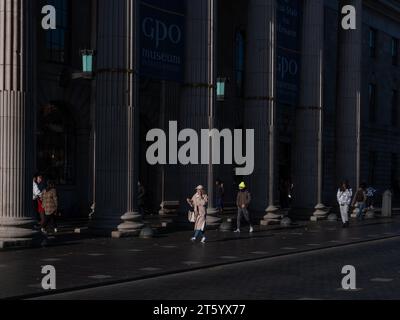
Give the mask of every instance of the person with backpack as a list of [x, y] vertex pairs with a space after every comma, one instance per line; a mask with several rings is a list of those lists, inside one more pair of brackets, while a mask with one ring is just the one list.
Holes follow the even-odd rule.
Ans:
[[56, 221], [56, 216], [58, 212], [58, 200], [57, 193], [54, 182], [49, 182], [46, 190], [43, 195], [43, 206], [45, 214], [44, 222], [42, 226], [42, 232], [47, 234], [47, 230], [49, 226], [54, 229], [54, 233], [58, 233]]
[[352, 207], [356, 208], [358, 210], [357, 217], [358, 220], [361, 221], [364, 219], [364, 211], [366, 208], [367, 197], [366, 192], [366, 183], [361, 183], [360, 187], [356, 193], [352, 203]]
[[239, 186], [239, 191], [237, 195], [237, 201], [236, 201], [238, 209], [237, 222], [237, 228], [235, 232], [236, 233], [240, 233], [241, 231], [241, 222], [243, 216], [250, 226], [250, 233], [253, 233], [254, 230], [252, 225], [251, 222], [248, 208], [251, 202], [251, 195], [249, 191], [247, 189], [246, 185], [243, 181]]
[[337, 193], [337, 199], [340, 209], [341, 217], [343, 225], [343, 228], [347, 228], [349, 225], [349, 208], [351, 203], [352, 195], [352, 191], [348, 183], [344, 182], [343, 182], [340, 187]]

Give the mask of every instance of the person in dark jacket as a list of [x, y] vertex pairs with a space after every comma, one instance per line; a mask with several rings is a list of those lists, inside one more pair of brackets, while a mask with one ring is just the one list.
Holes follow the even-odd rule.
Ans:
[[356, 193], [352, 202], [352, 207], [357, 208], [358, 212], [357, 215], [357, 219], [361, 221], [364, 217], [364, 211], [366, 208], [367, 197], [366, 192], [366, 187], [367, 187], [365, 183], [361, 183], [360, 187]]
[[248, 208], [251, 202], [251, 195], [249, 191], [247, 189], [246, 185], [243, 181], [239, 186], [239, 191], [237, 197], [238, 216], [237, 217], [237, 228], [235, 232], [235, 233], [239, 233], [242, 231], [240, 230], [242, 217], [244, 217], [250, 226], [250, 233], [253, 233], [254, 230], [252, 225], [251, 222]]
[[224, 196], [225, 192], [224, 187], [224, 183], [220, 180], [218, 179], [216, 182], [216, 209], [220, 212], [218, 213], [223, 214], [224, 208]]
[[145, 207], [146, 203], [145, 199], [146, 195], [146, 191], [144, 187], [141, 183], [142, 182], [138, 182], [138, 203], [139, 213], [143, 216], [145, 213]]

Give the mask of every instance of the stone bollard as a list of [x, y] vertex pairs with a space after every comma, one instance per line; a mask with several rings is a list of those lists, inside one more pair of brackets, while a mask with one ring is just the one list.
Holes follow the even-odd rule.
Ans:
[[222, 223], [219, 230], [222, 232], [232, 232], [234, 228], [233, 226], [233, 222], [232, 219], [228, 219]]
[[330, 208], [327, 208], [324, 204], [320, 203], [315, 207], [315, 211], [309, 221], [316, 222], [323, 220], [326, 220], [329, 214], [330, 210]]
[[177, 218], [180, 205], [180, 201], [164, 201], [160, 204], [159, 217], [161, 225], [164, 229], [173, 227], [175, 223], [175, 219]]
[[284, 216], [280, 210], [280, 208], [273, 206], [269, 206], [266, 210], [267, 215], [264, 216], [263, 220], [261, 220], [260, 225], [263, 226], [275, 225], [279, 225]]
[[285, 217], [281, 220], [281, 226], [287, 228], [289, 228], [292, 224], [292, 220], [288, 217], [287, 216]]
[[392, 215], [392, 193], [390, 190], [386, 190], [383, 195], [382, 208], [382, 216], [385, 217], [391, 217]]
[[207, 212], [206, 225], [207, 223], [207, 229], [214, 230], [219, 229], [220, 226], [222, 222], [222, 217], [221, 219], [218, 215], [219, 212], [215, 209], [208, 209]]
[[149, 227], [146, 227], [142, 229], [140, 233], [139, 237], [143, 239], [150, 239], [154, 237], [154, 231], [153, 229]]
[[338, 222], [338, 215], [334, 213], [330, 213], [332, 214], [329, 214], [328, 219], [329, 222], [336, 222], [334, 223]]
[[365, 218], [368, 219], [374, 219], [375, 217], [375, 210], [370, 208], [368, 208], [366, 212]]
[[116, 238], [135, 237], [139, 236], [141, 231], [145, 225], [144, 224], [142, 219], [142, 215], [137, 212], [126, 212], [120, 219], [124, 222], [118, 226], [118, 231], [113, 231], [112, 234], [112, 238]]

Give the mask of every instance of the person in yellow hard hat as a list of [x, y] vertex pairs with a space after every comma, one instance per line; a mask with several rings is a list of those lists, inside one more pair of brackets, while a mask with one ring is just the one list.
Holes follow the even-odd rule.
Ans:
[[245, 219], [249, 224], [250, 226], [250, 233], [253, 233], [254, 230], [250, 220], [250, 216], [249, 213], [248, 208], [251, 202], [251, 195], [249, 191], [247, 189], [245, 182], [241, 182], [239, 185], [239, 191], [237, 197], [238, 216], [237, 217], [237, 228], [235, 232], [235, 233], [239, 233], [242, 231], [240, 230], [242, 217], [243, 215]]

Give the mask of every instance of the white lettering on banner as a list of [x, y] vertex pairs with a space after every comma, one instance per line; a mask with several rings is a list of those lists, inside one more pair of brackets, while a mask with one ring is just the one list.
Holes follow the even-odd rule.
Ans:
[[298, 62], [294, 59], [288, 59], [287, 57], [283, 56], [278, 56], [278, 71], [280, 75], [283, 80], [285, 79], [287, 74], [289, 74], [292, 76], [296, 76], [299, 70]]
[[154, 51], [149, 49], [142, 49], [142, 54], [145, 58], [165, 63], [180, 65], [181, 63], [181, 57], [173, 55], [163, 53], [158, 51]]
[[168, 40], [173, 44], [177, 44], [181, 41], [182, 37], [182, 32], [180, 28], [176, 24], [169, 25], [159, 20], [154, 19], [150, 17], [147, 17], [143, 19], [142, 25], [142, 29], [144, 36], [150, 39], [155, 42], [155, 48], [159, 48], [161, 42]]

